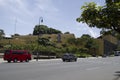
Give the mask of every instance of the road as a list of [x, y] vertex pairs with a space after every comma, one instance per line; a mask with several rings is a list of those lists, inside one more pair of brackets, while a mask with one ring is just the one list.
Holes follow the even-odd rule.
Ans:
[[120, 70], [120, 57], [109, 57], [105, 58], [93, 58], [78, 59], [78, 61], [76, 62], [63, 62], [60, 60], [41, 61], [34, 61], [27, 63], [8, 63], [6, 62], [0, 63], [0, 80], [120, 80], [119, 78], [120, 76], [119, 74]]

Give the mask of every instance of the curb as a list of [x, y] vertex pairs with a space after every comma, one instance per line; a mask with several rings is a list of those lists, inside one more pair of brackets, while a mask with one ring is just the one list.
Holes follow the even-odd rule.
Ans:
[[[38, 61], [35, 59], [30, 60], [30, 62], [34, 62], [45, 61], [50, 61], [61, 60], [60, 58], [58, 59], [39, 59]], [[0, 63], [3, 63], [8, 61], [4, 61], [1, 57], [0, 59]]]

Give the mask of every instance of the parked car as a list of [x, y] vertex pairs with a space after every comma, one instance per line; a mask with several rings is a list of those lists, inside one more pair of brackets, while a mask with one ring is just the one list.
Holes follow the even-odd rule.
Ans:
[[28, 51], [24, 50], [6, 50], [4, 54], [4, 58], [3, 56], [4, 60], [5, 60], [9, 62], [14, 61], [12, 62], [17, 62], [18, 61], [23, 62], [24, 61], [29, 62], [30, 59], [31, 61], [31, 55]]
[[120, 51], [114, 51], [114, 55], [116, 56], [120, 56]]
[[67, 53], [63, 55], [62, 58], [63, 62], [68, 61], [68, 62], [75, 61], [76, 62], [77, 61], [77, 57], [73, 54], [69, 53]]

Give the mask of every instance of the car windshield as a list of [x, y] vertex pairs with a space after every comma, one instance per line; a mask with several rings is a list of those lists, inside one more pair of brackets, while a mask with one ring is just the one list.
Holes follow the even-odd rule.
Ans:
[[10, 50], [6, 50], [5, 53], [5, 54], [9, 54], [10, 52]]

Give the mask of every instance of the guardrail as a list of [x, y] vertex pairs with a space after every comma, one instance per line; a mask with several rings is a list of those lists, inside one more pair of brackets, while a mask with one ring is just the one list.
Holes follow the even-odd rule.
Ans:
[[53, 56], [41, 55], [37, 55], [39, 56], [35, 55], [32, 55], [33, 59], [55, 59], [56, 57], [57, 56]]

